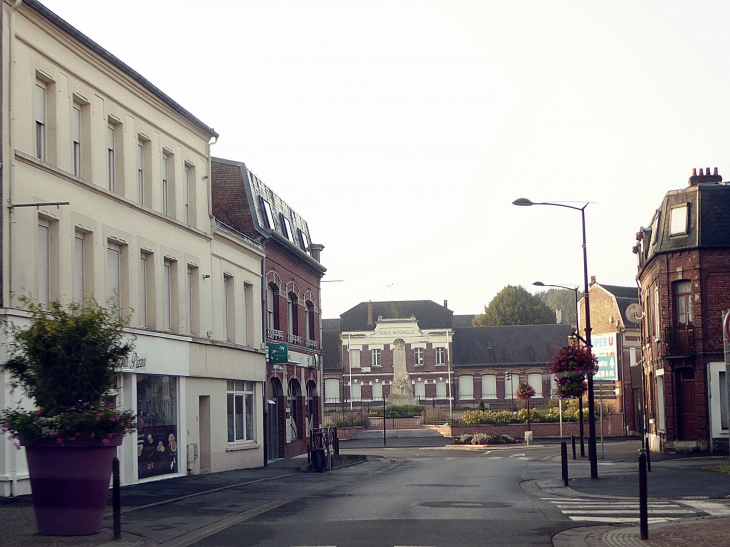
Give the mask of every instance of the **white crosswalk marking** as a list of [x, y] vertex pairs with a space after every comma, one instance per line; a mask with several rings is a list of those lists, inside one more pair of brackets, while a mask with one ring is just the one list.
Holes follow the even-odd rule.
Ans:
[[[553, 504], [572, 521], [589, 521], [609, 523], [639, 523], [639, 502], [631, 500], [597, 499], [569, 498], [541, 498]], [[703, 510], [697, 510], [683, 506], [671, 501], [653, 501], [648, 503], [648, 519], [650, 523], [665, 522], [691, 516], [698, 516]]]

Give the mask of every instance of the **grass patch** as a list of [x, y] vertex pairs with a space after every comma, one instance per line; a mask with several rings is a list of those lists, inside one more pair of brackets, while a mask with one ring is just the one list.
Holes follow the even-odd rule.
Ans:
[[704, 470], [721, 473], [728, 475], [730, 475], [730, 464], [725, 464], [721, 465], [703, 466], [702, 469]]

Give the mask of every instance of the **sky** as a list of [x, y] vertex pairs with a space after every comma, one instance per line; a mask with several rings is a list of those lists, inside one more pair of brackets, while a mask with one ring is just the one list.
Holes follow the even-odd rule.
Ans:
[[312, 241], [326, 246], [320, 259], [327, 268], [321, 295], [323, 318], [334, 318], [362, 301], [421, 300], [446, 301], [456, 314], [478, 314], [505, 285], [521, 285], [535, 292], [532, 282], [575, 286], [583, 284], [581, 212], [559, 207], [514, 207], [511, 201], [524, 197], [536, 202], [559, 202], [586, 209], [588, 272], [602, 284], [634, 286], [638, 263], [631, 249], [640, 226], [647, 226], [666, 192], [685, 187], [693, 168], [716, 168], [728, 180], [730, 172], [730, 1], [570, 1], [354, 0], [344, 1], [152, 0], [45, 0], [45, 6], [128, 64], [221, 135], [211, 151], [214, 156], [243, 162], [308, 222]]

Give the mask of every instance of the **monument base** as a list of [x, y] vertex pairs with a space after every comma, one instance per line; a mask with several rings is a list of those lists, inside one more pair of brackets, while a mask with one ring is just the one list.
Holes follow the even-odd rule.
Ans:
[[408, 394], [390, 394], [386, 399], [386, 405], [394, 405], [398, 406], [409, 405], [417, 405], [418, 403], [416, 398]]

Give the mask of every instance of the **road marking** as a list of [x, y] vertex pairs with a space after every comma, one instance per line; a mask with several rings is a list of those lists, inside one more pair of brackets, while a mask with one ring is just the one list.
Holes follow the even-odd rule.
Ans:
[[[620, 499], [592, 499], [570, 498], [541, 498], [557, 507], [566, 517], [573, 521], [585, 522], [590, 521], [608, 523], [639, 523], [639, 501]], [[698, 516], [703, 512], [702, 508], [689, 508], [672, 501], [655, 501], [648, 503], [649, 522], [666, 522], [685, 517]]]
[[522, 453], [518, 454], [514, 454], [509, 456], [510, 458], [521, 457], [525, 457], [526, 455], [525, 453]]

